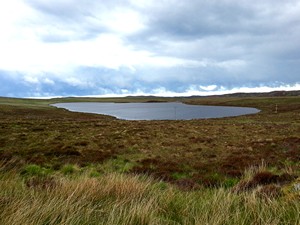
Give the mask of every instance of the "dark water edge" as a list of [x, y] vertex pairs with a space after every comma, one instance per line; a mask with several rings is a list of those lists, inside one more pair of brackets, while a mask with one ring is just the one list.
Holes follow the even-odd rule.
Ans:
[[81, 103], [75, 102], [77, 103], [57, 103], [51, 105], [59, 108], [63, 108], [75, 112], [79, 112], [100, 114], [107, 115], [115, 117], [119, 119], [128, 120], [183, 120], [200, 119], [217, 118], [230, 117], [250, 114], [254, 114], [261, 111], [255, 108], [243, 107], [215, 106], [191, 105], [186, 104], [178, 102], [158, 103], [113, 103], [79, 102]]

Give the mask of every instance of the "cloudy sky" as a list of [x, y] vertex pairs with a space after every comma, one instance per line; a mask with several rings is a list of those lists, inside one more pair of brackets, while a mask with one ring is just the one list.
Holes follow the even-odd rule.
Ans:
[[182, 95], [209, 94], [241, 91], [300, 90], [300, 0], [187, 0], [183, 1], [179, 0], [101, 0], [97, 1], [83, 0], [10, 0], [1, 2], [0, 9], [0, 96], [23, 97], [73, 96], [146, 94], [157, 95]]

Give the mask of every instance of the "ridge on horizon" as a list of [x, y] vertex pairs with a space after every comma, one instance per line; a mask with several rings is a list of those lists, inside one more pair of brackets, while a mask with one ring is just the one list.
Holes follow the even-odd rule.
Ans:
[[239, 92], [226, 94], [212, 95], [200, 95], [180, 96], [181, 95], [175, 96], [171, 96], [149, 95], [136, 95], [114, 96], [64, 96], [44, 97], [23, 97], [25, 98], [12, 97], [0, 96], [0, 98], [22, 99], [57, 99], [70, 98], [68, 99], [77, 98], [199, 98], [220, 97], [274, 97], [295, 96], [300, 96], [300, 90], [295, 90], [291, 91], [282, 91], [260, 92]]

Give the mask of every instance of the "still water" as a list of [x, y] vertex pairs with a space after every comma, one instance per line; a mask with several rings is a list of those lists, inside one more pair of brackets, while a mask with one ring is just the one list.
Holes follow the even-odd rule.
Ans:
[[93, 103], [82, 102], [80, 103], [61, 103], [53, 104], [53, 106], [60, 108], [64, 108], [70, 111], [91, 113], [109, 115], [115, 117], [119, 119], [130, 120], [188, 120], [193, 119], [216, 118], [236, 116], [250, 114], [258, 113], [260, 111], [256, 108], [238, 107], [210, 106], [193, 105], [189, 105], [177, 102], [161, 103]]

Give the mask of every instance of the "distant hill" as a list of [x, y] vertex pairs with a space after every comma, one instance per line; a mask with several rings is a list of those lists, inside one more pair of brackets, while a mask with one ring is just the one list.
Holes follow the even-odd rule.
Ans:
[[234, 97], [276, 97], [293, 96], [300, 96], [300, 90], [296, 91], [276, 91], [264, 93], [235, 93], [231, 95]]
[[192, 96], [192, 98], [195, 97], [231, 97], [277, 97], [294, 96], [300, 96], [300, 90], [296, 90], [298, 91], [277, 91], [262, 93], [238, 93], [228, 94], [220, 95], [202, 96]]

